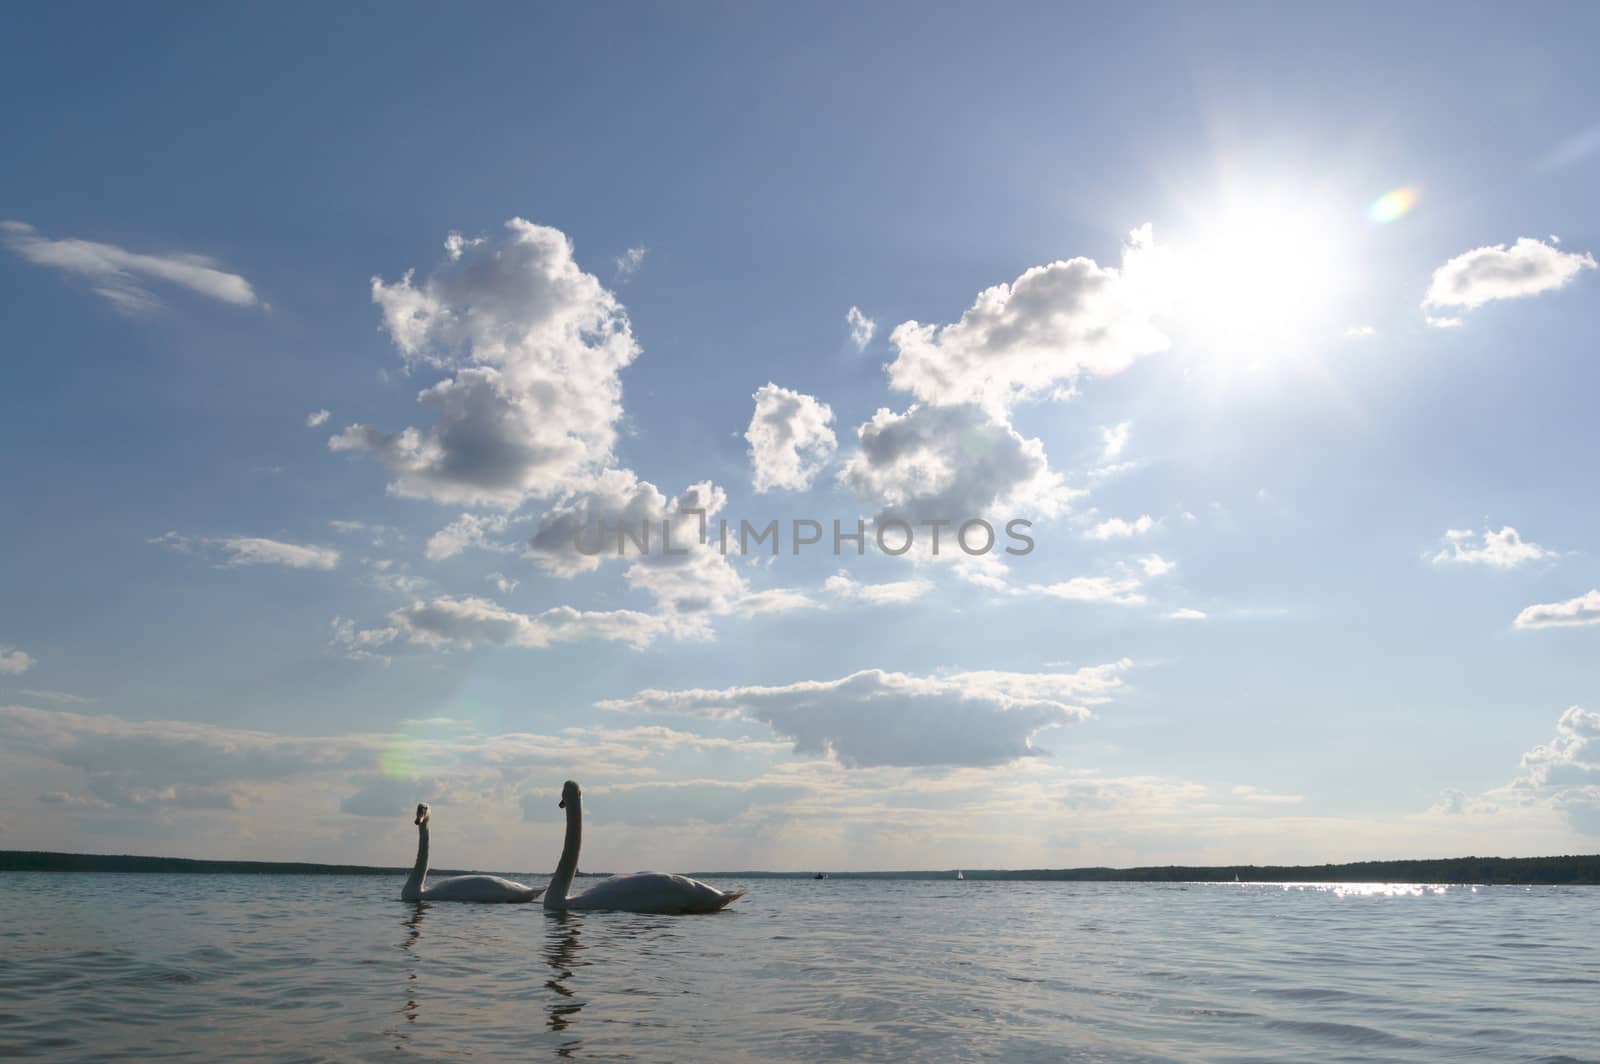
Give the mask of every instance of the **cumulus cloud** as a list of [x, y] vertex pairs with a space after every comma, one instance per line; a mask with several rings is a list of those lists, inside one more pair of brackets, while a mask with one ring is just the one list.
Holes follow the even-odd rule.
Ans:
[[776, 734], [793, 742], [796, 754], [833, 758], [846, 767], [966, 765], [998, 765], [1040, 754], [1030, 741], [1038, 731], [1089, 717], [1088, 705], [1106, 701], [1121, 683], [1121, 673], [1132, 664], [1124, 661], [1061, 673], [971, 672], [932, 677], [870, 669], [835, 680], [709, 690], [643, 690], [632, 698], [598, 703], [600, 708], [625, 712], [720, 719], [740, 718], [767, 724]]
[[931, 581], [922, 578], [876, 583], [861, 583], [851, 578], [843, 569], [825, 581], [824, 588], [829, 594], [842, 599], [876, 605], [894, 605], [915, 601], [933, 589]]
[[1538, 746], [1523, 756], [1522, 765], [1525, 774], [1513, 784], [1511, 790], [1530, 792], [1545, 800], [1564, 813], [1575, 830], [1587, 835], [1600, 835], [1600, 714], [1572, 705], [1558, 719], [1556, 736], [1551, 742]]
[[856, 306], [852, 305], [847, 312], [846, 320], [850, 330], [850, 338], [858, 351], [864, 351], [875, 334], [876, 324], [874, 320], [868, 317]]
[[341, 552], [331, 548], [291, 543], [260, 537], [192, 538], [169, 531], [147, 542], [164, 546], [178, 553], [207, 555], [215, 559], [214, 564], [223, 569], [259, 565], [273, 565], [296, 569], [331, 570], [337, 567]]
[[796, 491], [807, 490], [834, 452], [837, 441], [831, 426], [833, 414], [829, 406], [808, 395], [767, 383], [754, 394], [755, 410], [746, 433], [756, 492], [763, 493], [775, 488]]
[[1184, 607], [1173, 610], [1166, 615], [1169, 620], [1205, 620], [1209, 618], [1205, 612], [1197, 609]]
[[[1462, 308], [1470, 310], [1496, 300], [1519, 298], [1562, 288], [1573, 280], [1582, 270], [1596, 268], [1596, 261], [1590, 253], [1563, 252], [1555, 244], [1525, 237], [1510, 246], [1498, 245], [1481, 247], [1456, 256], [1435, 270], [1422, 305], [1425, 311], [1431, 308]], [[1429, 323], [1435, 325], [1459, 325], [1459, 319], [1430, 317]]]
[[34, 660], [28, 653], [10, 646], [0, 645], [0, 674], [9, 675], [20, 675], [28, 670], [33, 664]]
[[858, 429], [858, 447], [838, 475], [839, 482], [859, 498], [878, 507], [878, 521], [897, 519], [916, 525], [929, 520], [959, 522], [980, 516], [1005, 520], [1017, 515], [1033, 518], [1059, 513], [1074, 494], [1050, 468], [1041, 441], [1022, 437], [1007, 421], [976, 405], [932, 406], [914, 404], [902, 415], [883, 408]]
[[1139, 357], [1165, 350], [1170, 340], [1152, 323], [1153, 291], [1143, 281], [1147, 262], [1156, 251], [1149, 226], [1134, 231], [1123, 251], [1123, 268], [1103, 267], [1084, 257], [1030, 268], [1009, 284], [998, 284], [982, 292], [958, 322], [939, 326], [907, 321], [894, 328], [889, 340], [897, 355], [888, 370], [892, 384], [923, 402], [943, 405], [975, 403], [1002, 410], [1019, 399], [1069, 389], [1081, 374], [1107, 375], [1119, 372]]
[[371, 289], [387, 330], [409, 368], [443, 370], [447, 376], [419, 393], [418, 402], [439, 412], [432, 426], [389, 432], [358, 423], [330, 439], [332, 449], [376, 457], [388, 468], [393, 494], [442, 502], [512, 509], [528, 498], [551, 498], [572, 490], [611, 461], [621, 403], [620, 371], [639, 354], [626, 312], [615, 296], [574, 262], [572, 244], [562, 232], [519, 219], [509, 221], [502, 238], [466, 240], [452, 233], [444, 262], [419, 284], [410, 271], [392, 285], [374, 277]]
[[307, 415], [305, 424], [309, 428], [317, 428], [327, 423], [331, 416], [331, 412], [326, 409], [320, 409]]
[[[981, 516], [1043, 518], [1061, 513], [1075, 494], [1050, 467], [1040, 440], [1024, 438], [1011, 424], [1010, 409], [1018, 400], [1071, 394], [1080, 376], [1115, 374], [1140, 356], [1166, 349], [1169, 339], [1151, 322], [1163, 299], [1160, 263], [1165, 259], [1146, 225], [1129, 236], [1120, 270], [1079, 257], [1029, 269], [1012, 282], [983, 290], [958, 321], [940, 326], [904, 321], [889, 336], [895, 356], [887, 368], [891, 385], [917, 400], [902, 414], [883, 408], [857, 430], [858, 446], [839, 475], [839, 482], [877, 511], [877, 521], [958, 521]], [[1107, 453], [1118, 453], [1126, 443], [1126, 424], [1105, 431]], [[978, 574], [992, 585], [998, 573]]]
[[1553, 556], [1555, 552], [1546, 549], [1537, 544], [1522, 540], [1516, 529], [1510, 526], [1503, 526], [1497, 533], [1485, 529], [1481, 534], [1468, 530], [1447, 530], [1444, 539], [1444, 547], [1431, 557], [1434, 563], [1480, 564], [1501, 568], [1512, 568], [1521, 564]]
[[1562, 602], [1532, 605], [1522, 610], [1515, 619], [1514, 624], [1516, 628], [1533, 629], [1600, 624], [1600, 588]]
[[86, 278], [95, 291], [123, 312], [147, 311], [160, 307], [162, 303], [148, 285], [152, 282], [168, 283], [216, 300], [242, 306], [256, 305], [258, 297], [244, 277], [221, 270], [211, 258], [182, 252], [157, 255], [132, 252], [115, 245], [71, 238], [51, 239], [40, 235], [28, 224], [15, 221], [0, 222], [0, 239], [14, 252], [29, 261]]
[[1147, 513], [1131, 521], [1119, 518], [1111, 518], [1093, 525], [1084, 534], [1085, 538], [1100, 541], [1105, 541], [1116, 538], [1126, 538], [1146, 534], [1154, 528], [1156, 521]]

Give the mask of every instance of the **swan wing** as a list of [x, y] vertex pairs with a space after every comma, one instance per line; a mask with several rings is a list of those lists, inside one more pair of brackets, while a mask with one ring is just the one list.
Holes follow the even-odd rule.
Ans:
[[584, 893], [568, 900], [567, 907], [572, 909], [607, 910], [659, 914], [680, 914], [716, 912], [743, 895], [744, 891], [724, 892], [705, 883], [679, 875], [655, 872], [640, 872], [606, 878]]
[[495, 902], [512, 903], [533, 901], [543, 892], [543, 888], [535, 888], [500, 877], [489, 875], [466, 875], [435, 880], [429, 883], [421, 896], [423, 900], [436, 901]]

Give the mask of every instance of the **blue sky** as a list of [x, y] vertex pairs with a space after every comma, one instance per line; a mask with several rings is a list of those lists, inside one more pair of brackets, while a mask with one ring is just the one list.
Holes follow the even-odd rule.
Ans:
[[[433, 800], [441, 862], [536, 870], [554, 862], [560, 781], [580, 778], [590, 799], [589, 865], [798, 869], [1296, 860], [1592, 851], [1600, 826], [1600, 584], [1594, 480], [1600, 97], [1587, 53], [1600, 17], [1580, 4], [1523, 16], [1490, 8], [1144, 7], [1136, 11], [892, 6], [433, 10], [396, 7], [14, 11], [0, 81], [10, 152], [0, 183], [0, 283], [9, 387], [0, 392], [0, 446], [10, 505], [0, 518], [0, 847], [403, 863], [413, 801]], [[559, 543], [563, 520], [627, 510], [682, 529], [697, 502], [734, 521], [785, 523], [784, 555], [583, 559]], [[788, 522], [920, 519], [1029, 518], [1037, 548], [1027, 557], [788, 553]]]

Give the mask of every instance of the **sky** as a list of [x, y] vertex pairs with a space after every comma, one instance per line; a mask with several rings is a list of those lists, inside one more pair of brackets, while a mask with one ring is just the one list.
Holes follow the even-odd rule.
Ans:
[[585, 786], [585, 869], [832, 870], [1274, 862], [1593, 852], [1600, 848], [1599, 362], [1600, 84], [1589, 53], [1600, 26], [1594, 6], [1126, 6], [380, 5], [65, 9], [13, 6], [0, 50], [0, 288], [6, 380], [0, 410], [0, 848], [404, 865], [412, 857], [414, 802], [432, 802], [436, 864], [513, 871], [551, 868], [560, 849], [562, 780]]

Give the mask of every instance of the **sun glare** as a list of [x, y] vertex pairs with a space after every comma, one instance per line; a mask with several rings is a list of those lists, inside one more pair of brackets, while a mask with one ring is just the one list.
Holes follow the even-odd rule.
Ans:
[[1338, 332], [1335, 325], [1347, 275], [1341, 229], [1332, 213], [1312, 205], [1255, 198], [1248, 202], [1231, 202], [1200, 217], [1190, 231], [1180, 235], [1173, 248], [1176, 281], [1175, 322], [1189, 344], [1209, 359], [1247, 366], [1299, 353]]

